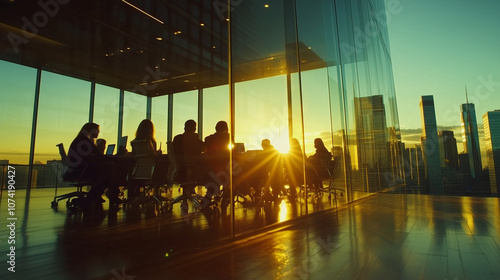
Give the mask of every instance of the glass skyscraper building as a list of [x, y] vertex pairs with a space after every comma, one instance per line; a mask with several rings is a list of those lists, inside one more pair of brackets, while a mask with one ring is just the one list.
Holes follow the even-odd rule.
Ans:
[[489, 170], [490, 185], [491, 189], [491, 193], [498, 195], [498, 188], [500, 185], [500, 177], [499, 179], [500, 171], [500, 113], [499, 109], [494, 111], [489, 111], [483, 115], [483, 123], [485, 138], [486, 153]]
[[476, 116], [475, 108], [474, 104], [471, 103], [461, 104], [461, 116], [462, 138], [464, 152], [468, 154], [469, 160], [470, 170], [472, 178], [476, 178], [480, 175], [482, 171], [482, 167], [480, 147], [478, 130]]
[[[335, 187], [343, 193], [343, 203], [351, 202], [398, 183], [402, 176], [399, 124], [387, 31], [386, 13], [390, 13], [382, 0], [262, 1], [204, 1], [118, 1], [94, 1], [2, 2], [0, 12], [0, 92], [0, 128], [3, 136], [0, 140], [0, 161], [18, 166], [20, 187], [29, 189], [51, 187], [62, 184], [57, 178], [59, 154], [56, 145], [63, 142], [67, 148], [85, 122], [94, 122], [101, 125], [101, 137], [116, 144], [123, 135], [132, 138], [141, 119], [151, 119], [155, 126], [158, 145], [166, 152], [166, 142], [182, 132], [187, 119], [196, 119], [201, 139], [213, 133], [216, 122], [223, 119], [229, 123], [233, 143], [244, 143], [246, 150], [260, 149], [261, 139], [269, 139], [280, 152], [287, 153], [291, 139], [297, 138], [306, 157], [314, 153], [314, 138], [321, 138], [327, 147], [337, 157], [340, 177], [335, 179]], [[308, 206], [298, 213], [309, 213], [316, 210]], [[227, 168], [228, 177], [233, 176], [233, 168]]]
[[422, 150], [425, 166], [425, 176], [430, 193], [437, 194], [442, 194], [444, 191], [442, 179], [440, 151], [435, 110], [433, 95], [421, 96], [420, 107], [421, 112], [422, 132], [423, 134], [421, 139], [422, 145]]

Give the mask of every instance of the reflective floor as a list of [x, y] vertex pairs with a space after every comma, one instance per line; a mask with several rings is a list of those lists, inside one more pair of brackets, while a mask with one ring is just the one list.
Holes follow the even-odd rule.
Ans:
[[[183, 217], [176, 206], [172, 214], [149, 219], [143, 214], [137, 219], [122, 209], [115, 212], [104, 208], [102, 214], [90, 217], [67, 215], [63, 204], [60, 212], [55, 213], [49, 208], [54, 191], [50, 190], [33, 190], [26, 217], [22, 191], [17, 191], [16, 200], [15, 273], [9, 272], [8, 256], [7, 197], [3, 194], [0, 206], [1, 221], [5, 224], [0, 227], [1, 268], [0, 279], [246, 279], [500, 279], [500, 204], [498, 198], [486, 197], [429, 196], [414, 194], [377, 194], [347, 205], [342, 204], [338, 211], [331, 210], [321, 211], [292, 220], [287, 220], [302, 210], [303, 204], [288, 201], [266, 207], [278, 207], [280, 211], [262, 207], [258, 209], [235, 207], [235, 229], [241, 233], [249, 223], [241, 222], [247, 219], [262, 227], [257, 233], [240, 235], [235, 241], [229, 242], [231, 234], [231, 222], [223, 210], [191, 213]], [[280, 217], [285, 211], [288, 216]]]

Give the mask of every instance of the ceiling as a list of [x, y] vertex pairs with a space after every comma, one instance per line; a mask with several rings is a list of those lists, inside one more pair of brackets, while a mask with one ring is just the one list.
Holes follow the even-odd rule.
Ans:
[[[155, 96], [220, 85], [228, 83], [228, 26], [225, 13], [211, 1], [181, 0], [158, 1], [90, 0], [86, 1], [54, 0], [38, 1], [0, 0], [0, 59], [103, 84], [149, 96]], [[233, 80], [240, 81], [282, 74], [287, 71], [287, 57], [299, 47], [301, 51], [301, 59], [305, 68], [316, 68], [326, 65], [320, 58], [303, 44], [280, 42], [281, 52], [260, 51], [245, 42], [254, 42], [257, 31], [251, 30], [240, 40], [239, 57], [246, 58], [233, 61]], [[276, 16], [269, 14], [269, 21]]]

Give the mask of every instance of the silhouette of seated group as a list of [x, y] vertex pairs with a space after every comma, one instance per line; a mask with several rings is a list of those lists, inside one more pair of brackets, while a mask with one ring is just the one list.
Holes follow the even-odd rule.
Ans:
[[[324, 175], [320, 171], [331, 162], [332, 156], [320, 138], [314, 139], [315, 153], [306, 158], [298, 140], [294, 138], [290, 140], [290, 149], [288, 155], [281, 155], [268, 138], [261, 141], [262, 150], [242, 152], [231, 148], [231, 140], [227, 123], [220, 120], [215, 127], [215, 133], [208, 136], [202, 141], [196, 131], [197, 123], [191, 119], [185, 122], [184, 133], [175, 136], [171, 144], [178, 169], [174, 180], [182, 185], [184, 193], [198, 185], [205, 186], [206, 192], [200, 203], [201, 207], [216, 205], [222, 200], [226, 204], [230, 203], [228, 187], [229, 187], [230, 165], [233, 169], [235, 195], [258, 197], [265, 201], [272, 201], [288, 195], [293, 197], [297, 195], [297, 189], [305, 185], [314, 188], [321, 188]], [[104, 156], [106, 141], [98, 138], [100, 131], [99, 125], [94, 123], [85, 123], [69, 147], [67, 159], [67, 169], [63, 176], [65, 180], [70, 181], [77, 178], [87, 180], [91, 188], [84, 204], [88, 207], [105, 203], [102, 197], [105, 192], [111, 206], [122, 204], [120, 197], [120, 187], [129, 186], [128, 197], [137, 195], [137, 191], [128, 184], [130, 170], [133, 166], [134, 146], [130, 154], [122, 145], [115, 156]], [[157, 155], [163, 154], [161, 149], [157, 149], [154, 125], [149, 119], [144, 119], [138, 126], [134, 141], [141, 140], [148, 142]], [[155, 173], [162, 175], [168, 172], [168, 164], [155, 169]], [[290, 188], [285, 188], [286, 183]]]

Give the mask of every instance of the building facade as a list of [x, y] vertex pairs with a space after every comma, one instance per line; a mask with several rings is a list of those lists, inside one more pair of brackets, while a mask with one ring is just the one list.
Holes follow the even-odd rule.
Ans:
[[470, 170], [472, 178], [475, 178], [481, 175], [482, 167], [480, 147], [476, 116], [475, 108], [474, 104], [471, 103], [461, 104], [461, 116], [462, 138], [464, 152], [469, 155], [469, 160]]
[[440, 151], [435, 111], [434, 100], [432, 95], [421, 97], [420, 105], [422, 129], [421, 145], [425, 164], [425, 171], [427, 184], [429, 188], [430, 193], [437, 194], [441, 194], [444, 192], [442, 179], [441, 166]]
[[453, 131], [439, 131], [438, 134], [440, 147], [441, 165], [443, 167], [447, 167], [453, 170], [458, 170], [458, 152], [456, 139]]
[[[10, 137], [0, 138], [0, 158], [25, 170], [28, 177], [23, 187], [29, 189], [57, 185], [47, 175], [43, 185], [34, 178], [43, 173], [40, 169], [60, 159], [56, 145], [63, 142], [67, 148], [85, 122], [100, 123], [102, 136], [109, 143], [118, 143], [123, 135], [132, 139], [138, 124], [145, 118], [153, 120], [158, 144], [166, 153], [166, 142], [182, 132], [187, 119], [196, 119], [201, 140], [212, 133], [217, 122], [222, 119], [229, 123], [233, 143], [244, 143], [246, 150], [260, 149], [261, 140], [267, 138], [280, 152], [287, 153], [291, 138], [298, 139], [306, 156], [314, 153], [314, 138], [321, 138], [338, 159], [341, 177], [335, 180], [336, 187], [344, 193], [346, 203], [400, 182], [402, 171], [398, 115], [387, 35], [386, 8], [383, 1], [350, 0], [296, 1], [230, 1], [230, 5], [221, 1], [143, 1], [135, 5], [125, 1], [94, 1], [55, 1], [51, 7], [16, 1], [1, 4], [0, 23], [4, 28], [0, 29], [0, 81], [2, 85], [0, 100], [1, 131]], [[374, 168], [376, 162], [381, 171], [370, 175], [378, 188], [367, 188], [367, 174], [360, 163], [367, 162]], [[378, 105], [370, 109], [356, 107], [359, 100], [376, 100]], [[358, 145], [362, 139], [373, 139], [360, 150]], [[226, 177], [234, 176], [233, 168], [228, 167]], [[370, 120], [359, 127], [359, 119]]]
[[500, 110], [496, 110], [494, 111], [489, 111], [483, 115], [483, 123], [485, 138], [486, 153], [489, 170], [490, 185], [491, 193], [498, 195], [498, 189], [500, 185]]

